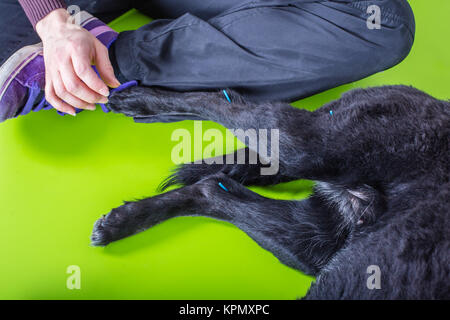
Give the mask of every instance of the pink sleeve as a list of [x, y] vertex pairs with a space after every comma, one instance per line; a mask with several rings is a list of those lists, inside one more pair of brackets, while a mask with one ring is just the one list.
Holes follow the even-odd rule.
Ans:
[[66, 4], [65, 4], [64, 0], [18, 0], [24, 10], [33, 27], [35, 27], [36, 23], [47, 15], [52, 11], [56, 9], [62, 8], [66, 8]]

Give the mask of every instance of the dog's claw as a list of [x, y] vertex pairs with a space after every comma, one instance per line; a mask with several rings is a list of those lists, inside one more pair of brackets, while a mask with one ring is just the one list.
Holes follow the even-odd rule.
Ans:
[[104, 214], [101, 218], [96, 221], [94, 225], [93, 230], [91, 237], [91, 244], [94, 246], [105, 246], [111, 242], [111, 237], [109, 233], [105, 228], [103, 224], [106, 216]]

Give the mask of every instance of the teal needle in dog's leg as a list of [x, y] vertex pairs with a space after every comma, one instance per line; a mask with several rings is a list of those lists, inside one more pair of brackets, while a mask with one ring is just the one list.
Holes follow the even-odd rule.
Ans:
[[224, 94], [229, 103], [231, 103], [231, 100], [226, 90], [223, 90], [223, 94]]
[[220, 181], [218, 184], [221, 188], [227, 192], [229, 192], [229, 191]]

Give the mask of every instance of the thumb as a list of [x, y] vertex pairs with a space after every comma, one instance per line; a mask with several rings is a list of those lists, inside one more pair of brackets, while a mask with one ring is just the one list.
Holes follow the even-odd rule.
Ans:
[[119, 87], [120, 83], [115, 76], [113, 68], [109, 59], [108, 50], [98, 39], [95, 43], [95, 64], [99, 74], [103, 81], [110, 87], [114, 88]]

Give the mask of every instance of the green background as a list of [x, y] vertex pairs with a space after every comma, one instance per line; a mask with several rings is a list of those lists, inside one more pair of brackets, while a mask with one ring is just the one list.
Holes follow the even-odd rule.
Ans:
[[[84, 112], [75, 117], [61, 117], [53, 110], [36, 113], [0, 124], [0, 299], [293, 299], [304, 295], [313, 279], [283, 265], [270, 253], [262, 249], [240, 230], [229, 224], [205, 218], [179, 218], [168, 221], [147, 231], [104, 248], [95, 248], [88, 245], [93, 223], [98, 218], [123, 202], [156, 194], [155, 189], [173, 166], [170, 156], [172, 147], [177, 143], [169, 139], [176, 128], [193, 129], [193, 121], [171, 124], [134, 124], [132, 120], [120, 115], [97, 112]], [[389, 84], [404, 84], [413, 85], [441, 99], [448, 99], [450, 78], [449, 40], [450, 28], [449, 18], [450, 4], [449, 0], [411, 0], [417, 23], [415, 44], [410, 55], [398, 66], [360, 81], [337, 88], [295, 103], [296, 107], [314, 109], [353, 88]], [[307, 196], [311, 186], [310, 182], [293, 182], [273, 187], [252, 189], [267, 196], [286, 199], [297, 199]], [[119, 31], [136, 28], [148, 22], [149, 18], [132, 11], [111, 25]], [[66, 289], [66, 267], [77, 264], [81, 269], [81, 290]], [[205, 128], [224, 128], [209, 122], [204, 124]]]

